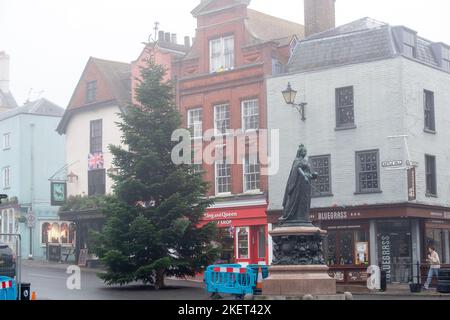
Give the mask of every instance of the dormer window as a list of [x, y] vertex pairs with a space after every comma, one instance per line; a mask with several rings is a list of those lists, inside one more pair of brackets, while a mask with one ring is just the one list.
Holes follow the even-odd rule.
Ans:
[[450, 72], [450, 50], [448, 47], [447, 49], [443, 49], [442, 62], [442, 66], [445, 71]]
[[98, 81], [88, 81], [86, 85], [86, 103], [91, 103], [96, 101], [97, 82]]
[[416, 35], [410, 32], [406, 31], [404, 31], [403, 36], [403, 53], [404, 55], [412, 58], [416, 57]]
[[234, 66], [234, 36], [223, 37], [214, 39], [210, 41], [210, 71], [211, 73], [224, 71], [232, 69]]

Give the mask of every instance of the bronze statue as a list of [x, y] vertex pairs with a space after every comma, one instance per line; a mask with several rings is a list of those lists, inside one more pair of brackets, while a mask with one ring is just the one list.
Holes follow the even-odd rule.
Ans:
[[310, 165], [306, 159], [307, 151], [304, 145], [300, 145], [295, 159], [292, 168], [288, 181], [283, 202], [283, 209], [284, 207], [283, 215], [280, 219], [281, 223], [285, 224], [305, 226], [310, 226], [312, 225], [310, 217], [311, 195], [312, 188], [311, 183], [312, 181], [317, 179], [319, 175], [315, 172], [312, 172]]

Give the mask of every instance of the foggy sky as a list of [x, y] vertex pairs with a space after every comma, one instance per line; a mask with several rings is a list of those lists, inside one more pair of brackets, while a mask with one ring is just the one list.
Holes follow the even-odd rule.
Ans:
[[[178, 34], [180, 43], [185, 35], [194, 36], [196, 23], [190, 12], [200, 0], [12, 0], [0, 0], [0, 51], [5, 50], [11, 57], [11, 89], [18, 103], [22, 104], [28, 97], [30, 88], [34, 88], [30, 99], [35, 99], [40, 91], [44, 91], [43, 96], [65, 108], [68, 103], [89, 56], [126, 62], [130, 62], [136, 59], [143, 47], [142, 43], [152, 34], [155, 20], [160, 22], [160, 30]], [[450, 0], [337, 0], [337, 25], [343, 24], [366, 16], [395, 25], [404, 25], [419, 32], [419, 35], [433, 41], [450, 44]], [[276, 16], [298, 22], [303, 24], [303, 0], [252, 0], [251, 8]]]

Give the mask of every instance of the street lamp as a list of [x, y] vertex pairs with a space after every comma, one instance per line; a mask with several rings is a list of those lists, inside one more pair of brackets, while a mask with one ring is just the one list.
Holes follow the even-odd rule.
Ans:
[[302, 122], [306, 120], [305, 113], [305, 108], [308, 104], [304, 102], [298, 104], [294, 103], [297, 95], [297, 91], [293, 90], [290, 83], [288, 83], [288, 86], [286, 90], [282, 91], [282, 94], [285, 100], [286, 104], [291, 105], [297, 109], [297, 110], [300, 114], [302, 118]]
[[110, 169], [107, 170], [108, 174], [115, 176], [117, 176], [119, 172], [119, 169], [112, 166], [111, 165]]

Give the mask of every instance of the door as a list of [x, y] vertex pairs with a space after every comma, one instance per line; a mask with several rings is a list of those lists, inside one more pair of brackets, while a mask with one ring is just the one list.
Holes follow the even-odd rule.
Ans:
[[381, 266], [382, 271], [386, 271], [386, 275], [388, 283], [407, 283], [411, 280], [412, 272], [412, 237], [410, 220], [397, 220], [395, 221], [378, 222], [377, 227], [377, 246], [378, 256]]
[[267, 226], [255, 226], [251, 228], [251, 248], [252, 246], [250, 261], [251, 264], [267, 264], [268, 237], [267, 234]]

